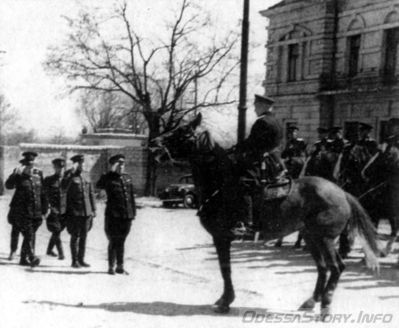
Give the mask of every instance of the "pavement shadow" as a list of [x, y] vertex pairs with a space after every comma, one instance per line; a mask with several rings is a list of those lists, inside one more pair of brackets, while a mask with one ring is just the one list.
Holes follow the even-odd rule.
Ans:
[[183, 304], [168, 302], [119, 302], [95, 304], [71, 304], [48, 301], [27, 301], [23, 303], [31, 304], [31, 303], [43, 305], [56, 306], [81, 309], [100, 309], [112, 312], [128, 312], [147, 315], [170, 316], [195, 316], [199, 315], [208, 316], [218, 316], [241, 317], [245, 314], [253, 314], [251, 313], [274, 315], [279, 314], [284, 312], [272, 312], [264, 308], [248, 307], [232, 307], [229, 313], [225, 314], [215, 313], [211, 305], [199, 305]]
[[27, 268], [25, 271], [29, 272], [42, 273], [56, 274], [73, 275], [77, 275], [96, 274], [107, 274], [107, 272], [105, 271], [91, 271], [85, 270], [85, 271], [59, 270], [44, 270], [38, 269], [37, 267], [35, 268]]
[[[0, 261], [0, 266], [20, 266], [22, 268], [26, 268], [30, 266], [22, 265], [21, 265], [17, 262], [12, 262], [7, 260], [5, 261]], [[40, 265], [40, 267], [45, 268], [53, 268], [62, 267], [60, 266], [56, 266], [44, 265]]]
[[[273, 274], [283, 275], [307, 274], [305, 273], [317, 272], [314, 261], [308, 252], [301, 249], [296, 249], [290, 246], [277, 248], [273, 246], [265, 246], [251, 242], [234, 242], [231, 247], [231, 260], [233, 267], [238, 265], [242, 268], [249, 270], [273, 269]], [[345, 260], [346, 268], [340, 280], [342, 288], [354, 290], [371, 289], [393, 287], [399, 287], [399, 272], [397, 264], [385, 263], [385, 259], [380, 259], [380, 270], [379, 274], [374, 273], [365, 266], [363, 254], [358, 248]], [[204, 261], [218, 262], [217, 255], [214, 249], [208, 244], [206, 245], [198, 245], [198, 247], [205, 248], [209, 248], [208, 255]], [[190, 251], [189, 248], [181, 251]], [[352, 282], [357, 284], [350, 285]]]

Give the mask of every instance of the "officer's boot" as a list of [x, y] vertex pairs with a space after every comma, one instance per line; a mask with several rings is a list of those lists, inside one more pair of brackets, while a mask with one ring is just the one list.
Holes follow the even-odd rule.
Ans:
[[80, 266], [78, 262], [78, 256], [77, 241], [77, 237], [73, 236], [71, 236], [70, 249], [71, 247], [72, 264], [70, 265], [74, 268], [80, 268]]
[[124, 268], [124, 246], [123, 242], [118, 242], [116, 249], [116, 253], [117, 265], [115, 272], [118, 274], [122, 274], [129, 275], [129, 274]]
[[62, 243], [63, 242], [59, 239], [61, 238], [58, 238], [55, 243], [58, 253], [58, 258], [59, 260], [63, 260], [65, 259]]
[[11, 235], [10, 250], [10, 254], [8, 260], [13, 260], [18, 247], [19, 235], [19, 230], [15, 228], [15, 226], [12, 227]]
[[19, 265], [26, 266], [30, 265], [29, 261], [28, 260], [28, 254], [27, 247], [29, 247], [28, 243], [26, 238], [24, 238], [21, 249], [20, 260]]
[[79, 265], [82, 267], [90, 267], [90, 265], [84, 261], [86, 245], [86, 235], [80, 237], [79, 242], [78, 260]]
[[108, 270], [108, 274], [113, 275], [115, 274], [114, 268], [115, 264], [116, 256], [115, 249], [112, 241], [110, 241], [108, 247], [108, 263], [109, 267]]
[[57, 255], [53, 250], [53, 249], [55, 245], [54, 234], [53, 234], [50, 239], [48, 245], [46, 254], [50, 256], [56, 257]]

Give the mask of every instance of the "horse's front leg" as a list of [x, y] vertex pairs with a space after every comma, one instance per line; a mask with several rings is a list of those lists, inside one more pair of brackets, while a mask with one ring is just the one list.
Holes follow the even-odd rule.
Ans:
[[231, 261], [230, 254], [231, 240], [226, 238], [218, 237], [213, 238], [217, 253], [221, 272], [224, 283], [224, 290], [222, 295], [217, 302], [216, 300], [214, 311], [220, 313], [225, 313], [229, 312], [230, 308], [230, 304], [234, 301], [235, 295], [231, 277]]

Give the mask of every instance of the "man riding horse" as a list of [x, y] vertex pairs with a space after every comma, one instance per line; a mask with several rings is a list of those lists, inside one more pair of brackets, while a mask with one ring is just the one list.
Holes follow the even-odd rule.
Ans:
[[[255, 230], [259, 230], [259, 213], [254, 213], [253, 209], [257, 207], [253, 203], [260, 200], [261, 192], [261, 182], [270, 182], [276, 179], [287, 171], [280, 155], [278, 148], [281, 143], [283, 135], [281, 126], [272, 113], [272, 107], [274, 100], [268, 97], [259, 95], [255, 95], [254, 107], [258, 118], [253, 125], [247, 139], [237, 145], [234, 152], [235, 160], [237, 164], [238, 173], [241, 177], [241, 189], [242, 203], [245, 207], [245, 217], [242, 219], [247, 227], [253, 225]], [[238, 228], [235, 232], [242, 233], [243, 225], [240, 221]]]

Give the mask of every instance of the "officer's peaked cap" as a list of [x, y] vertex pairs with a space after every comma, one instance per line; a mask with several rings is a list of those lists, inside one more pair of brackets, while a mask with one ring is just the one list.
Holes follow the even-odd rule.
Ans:
[[330, 131], [332, 133], [336, 133], [342, 130], [342, 127], [340, 126], [335, 126], [331, 128]]
[[373, 128], [374, 127], [369, 124], [360, 122], [359, 125], [359, 130], [364, 131], [371, 131]]
[[399, 118], [398, 118], [394, 117], [396, 118], [391, 118], [388, 122], [391, 127], [395, 126], [399, 126]]
[[323, 127], [319, 127], [318, 129], [317, 127], [317, 132], [320, 133], [328, 133], [328, 129]]
[[82, 154], [79, 154], [75, 155], [69, 159], [74, 163], [77, 162], [83, 162], [84, 160], [84, 155]]
[[109, 163], [112, 164], [113, 164], [119, 161], [123, 161], [125, 160], [125, 156], [122, 154], [118, 154], [116, 155], [115, 155], [109, 158]]
[[27, 152], [23, 152], [22, 155], [25, 158], [23, 159], [26, 163], [26, 161], [33, 161], [38, 155], [38, 153], [33, 151], [25, 151]]
[[52, 159], [52, 163], [54, 166], [61, 167], [65, 167], [65, 159], [61, 158], [57, 158], [53, 160]]
[[275, 101], [271, 98], [266, 96], [258, 95], [260, 94], [255, 94], [255, 102], [258, 102], [263, 103], [268, 105], [272, 105]]

